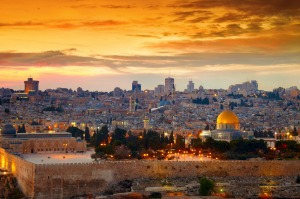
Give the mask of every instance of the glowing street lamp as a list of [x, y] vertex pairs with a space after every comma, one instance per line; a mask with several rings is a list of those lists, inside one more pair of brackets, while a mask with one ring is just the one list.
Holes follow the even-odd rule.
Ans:
[[67, 145], [69, 144], [66, 143], [64, 144], [63, 145], [65, 149], [66, 154], [67, 152]]

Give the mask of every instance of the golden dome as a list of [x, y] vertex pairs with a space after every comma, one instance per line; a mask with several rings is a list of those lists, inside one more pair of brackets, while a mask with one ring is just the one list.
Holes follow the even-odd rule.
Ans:
[[219, 114], [219, 115], [217, 119], [217, 124], [239, 124], [239, 120], [237, 116], [234, 112], [229, 110], [226, 110]]

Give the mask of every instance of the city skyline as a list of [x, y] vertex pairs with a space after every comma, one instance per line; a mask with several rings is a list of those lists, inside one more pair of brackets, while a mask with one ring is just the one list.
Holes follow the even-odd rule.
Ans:
[[117, 0], [112, 3], [106, 0], [70, 0], [57, 3], [34, 0], [26, 1], [18, 0], [12, 1], [4, 0], [1, 7], [0, 34], [0, 71], [2, 75], [0, 82], [0, 87], [5, 87], [22, 90], [24, 86], [23, 81], [30, 77], [41, 82], [39, 87], [43, 90], [50, 88], [64, 87], [74, 89], [81, 87], [86, 90], [112, 91], [115, 87], [130, 90], [132, 81], [136, 80], [141, 83], [143, 89], [153, 89], [159, 84], [163, 84], [165, 78], [170, 76], [175, 79], [176, 90], [183, 90], [187, 87], [188, 81], [192, 79], [197, 89], [201, 84], [205, 88], [221, 88], [226, 89], [231, 85], [257, 79], [260, 90], [269, 90], [281, 86], [285, 88], [293, 86], [300, 86], [298, 79], [300, 72], [300, 2], [296, 0], [278, 0], [266, 1], [254, 0], [241, 3], [237, 0], [222, 0], [218, 1], [196, 0], [183, 1], [169, 0], [164, 1], [154, 0], [143, 2], [132, 0], [125, 1]]

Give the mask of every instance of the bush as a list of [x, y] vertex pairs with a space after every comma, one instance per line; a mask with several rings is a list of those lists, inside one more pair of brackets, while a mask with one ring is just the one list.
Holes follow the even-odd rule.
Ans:
[[149, 197], [151, 198], [149, 199], [161, 199], [162, 198], [162, 194], [158, 192], [152, 192]]
[[297, 184], [300, 184], [300, 175], [298, 175], [296, 181]]
[[206, 178], [207, 177], [202, 177], [204, 178], [201, 178], [199, 182], [200, 182], [200, 184], [199, 195], [203, 196], [207, 196], [211, 195], [211, 193], [214, 188], [214, 183], [213, 181]]

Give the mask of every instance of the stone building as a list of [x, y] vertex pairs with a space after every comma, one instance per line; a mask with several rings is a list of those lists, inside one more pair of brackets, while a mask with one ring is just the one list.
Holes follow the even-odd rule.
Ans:
[[86, 151], [86, 142], [80, 139], [73, 138], [71, 134], [66, 132], [56, 133], [16, 133], [15, 129], [12, 125], [6, 124], [3, 128], [0, 135], [0, 148], [4, 148], [8, 152], [20, 154], [33, 153], [58, 152], [79, 152]]
[[248, 139], [248, 134], [249, 133], [240, 131], [240, 124], [238, 116], [232, 111], [228, 110], [226, 110], [219, 114], [219, 115], [216, 122], [216, 130], [212, 131], [211, 133], [211, 137], [216, 140], [220, 140], [229, 141], [241, 138]]

